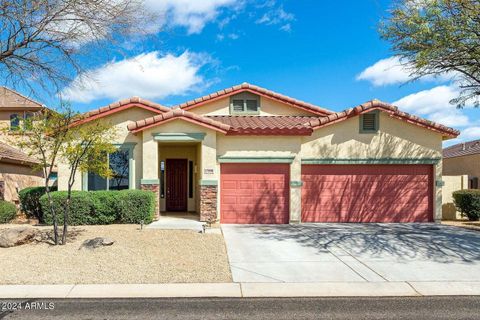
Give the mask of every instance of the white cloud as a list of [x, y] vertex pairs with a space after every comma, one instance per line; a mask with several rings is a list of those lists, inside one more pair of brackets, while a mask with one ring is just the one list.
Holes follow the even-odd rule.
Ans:
[[460, 138], [466, 141], [478, 139], [480, 138], [480, 127], [478, 126], [473, 126], [475, 127], [470, 127], [463, 130], [462, 131], [459, 137]]
[[395, 56], [380, 60], [360, 73], [356, 78], [358, 80], [365, 80], [369, 81], [376, 86], [380, 86], [392, 84], [403, 83], [411, 79], [409, 73], [401, 63], [399, 58]]
[[[280, 7], [271, 9], [264, 13], [260, 18], [255, 21], [256, 24], [275, 25], [280, 25], [280, 30], [288, 32], [292, 31], [291, 30], [291, 26], [290, 22], [295, 21], [295, 16], [291, 13], [286, 12], [280, 5]], [[273, 7], [276, 2], [272, 2], [268, 7]]]
[[[356, 78], [356, 80], [365, 80], [370, 82], [375, 86], [382, 86], [405, 83], [413, 79], [410, 72], [408, 63], [402, 62], [398, 56], [392, 56], [378, 61], [361, 72]], [[422, 81], [429, 81], [446, 82], [451, 81], [455, 78], [455, 74], [446, 74], [439, 76], [426, 76], [421, 78]]]
[[235, 8], [243, 6], [243, 1], [229, 0], [152, 0], [146, 0], [146, 7], [155, 12], [159, 13], [161, 19], [158, 23], [160, 24], [159, 28], [165, 25], [176, 27], [174, 26], [186, 27], [189, 34], [193, 34], [200, 33], [208, 22], [215, 20], [220, 13], [222, 9], [229, 8]]
[[[423, 116], [430, 120], [449, 126], [460, 127], [464, 127], [470, 124], [469, 118], [463, 113], [463, 110], [459, 109], [454, 105], [450, 104], [450, 100], [457, 97], [459, 93], [459, 89], [454, 86], [444, 86], [438, 86], [428, 90], [424, 90], [404, 97], [394, 102], [393, 104], [399, 107], [401, 110]], [[471, 107], [471, 105], [467, 105], [466, 107]]]
[[87, 76], [81, 76], [76, 78], [62, 93], [63, 98], [73, 101], [86, 103], [103, 98], [118, 99], [134, 96], [140, 96], [147, 99], [158, 99], [173, 95], [181, 95], [194, 90], [198, 90], [206, 86], [203, 78], [199, 73], [200, 68], [212, 60], [208, 55], [191, 53], [187, 51], [178, 56], [170, 54], [161, 56], [158, 51], [147, 53], [128, 59], [111, 62], [89, 72]]

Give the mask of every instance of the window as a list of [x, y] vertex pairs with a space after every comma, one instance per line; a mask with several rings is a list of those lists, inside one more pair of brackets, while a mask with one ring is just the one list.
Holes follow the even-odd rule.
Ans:
[[10, 117], [10, 130], [15, 131], [19, 129], [20, 127], [20, 116], [19, 118], [18, 114], [11, 114]]
[[258, 96], [248, 92], [245, 92], [232, 96], [231, 101], [231, 106], [230, 113], [238, 115], [254, 115], [259, 114], [260, 108], [260, 100]]
[[165, 161], [162, 160], [160, 163], [160, 197], [163, 198], [165, 197], [165, 188], [164, 184], [165, 178]]
[[360, 115], [360, 133], [375, 133], [378, 131], [379, 119], [379, 115], [378, 111], [372, 111], [374, 112], [370, 112]]
[[113, 173], [112, 178], [106, 179], [92, 172], [88, 172], [87, 177], [87, 187], [89, 191], [102, 190], [120, 190], [129, 189], [130, 185], [130, 161], [131, 149], [118, 148], [118, 150], [110, 154], [106, 155], [106, 159], [109, 164], [109, 166]]
[[32, 127], [32, 123], [31, 123], [33, 115], [34, 114], [29, 112], [25, 114], [24, 119], [24, 129], [26, 130], [30, 130]]
[[469, 189], [478, 189], [479, 187], [479, 181], [478, 177], [473, 177], [469, 179]]

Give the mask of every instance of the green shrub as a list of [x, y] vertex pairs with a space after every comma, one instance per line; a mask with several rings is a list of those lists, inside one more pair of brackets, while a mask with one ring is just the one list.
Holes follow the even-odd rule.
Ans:
[[155, 195], [152, 191], [134, 190], [123, 190], [118, 192], [119, 194], [119, 200], [118, 204], [120, 223], [134, 223], [136, 224], [143, 220], [145, 224], [146, 223], [150, 223], [153, 221], [155, 210]]
[[454, 203], [458, 211], [467, 216], [470, 221], [478, 221], [480, 218], [480, 190], [467, 189], [453, 192]]
[[[83, 225], [96, 224], [93, 214], [93, 202], [89, 192], [83, 191], [73, 191], [71, 196], [70, 211], [68, 219], [69, 225]], [[66, 191], [51, 192], [51, 197], [54, 209], [57, 216], [57, 220], [59, 224], [63, 224], [64, 209], [66, 205], [67, 193]], [[45, 224], [52, 225], [53, 223], [53, 216], [49, 204], [47, 195], [43, 195], [40, 199]]]
[[[25, 213], [28, 218], [35, 218], [42, 222], [43, 222], [43, 214], [42, 209], [40, 203], [40, 197], [45, 194], [45, 187], [29, 187], [19, 191], [19, 195], [20, 205], [21, 211]], [[55, 191], [58, 189], [55, 187], [50, 187], [51, 191]]]
[[[69, 225], [89, 225], [100, 224], [123, 223], [139, 223], [143, 220], [145, 224], [153, 221], [155, 206], [155, 194], [149, 191], [135, 190], [124, 190], [122, 191], [73, 191], [70, 206]], [[63, 219], [64, 209], [66, 205], [67, 191], [51, 192], [52, 199], [59, 224], [63, 224]], [[48, 202], [48, 197], [45, 195], [40, 198], [45, 223], [51, 225], [53, 221]]]
[[15, 218], [17, 210], [15, 205], [12, 203], [6, 201], [0, 200], [0, 223], [7, 223], [11, 221], [11, 220]]
[[89, 193], [91, 197], [93, 204], [93, 210], [92, 214], [96, 220], [96, 224], [110, 224], [115, 222], [119, 220], [119, 211], [118, 207], [119, 199], [119, 191], [94, 191]]

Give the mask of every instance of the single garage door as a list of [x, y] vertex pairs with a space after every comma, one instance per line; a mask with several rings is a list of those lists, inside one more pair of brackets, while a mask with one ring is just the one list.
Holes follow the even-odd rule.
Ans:
[[302, 222], [427, 222], [433, 220], [432, 198], [433, 194], [433, 165], [302, 165], [302, 180], [304, 184], [302, 190]]
[[243, 164], [221, 164], [221, 180], [220, 197], [221, 223], [254, 224], [284, 224], [289, 222], [289, 164]]

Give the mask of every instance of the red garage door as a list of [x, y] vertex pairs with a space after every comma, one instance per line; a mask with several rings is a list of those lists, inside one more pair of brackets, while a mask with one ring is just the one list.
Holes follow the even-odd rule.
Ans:
[[433, 194], [433, 165], [302, 165], [302, 180], [304, 184], [302, 190], [302, 222], [427, 222], [433, 220], [432, 198]]
[[220, 190], [221, 206], [221, 223], [256, 224], [283, 224], [289, 222], [289, 164], [236, 164], [221, 164], [221, 186]]

